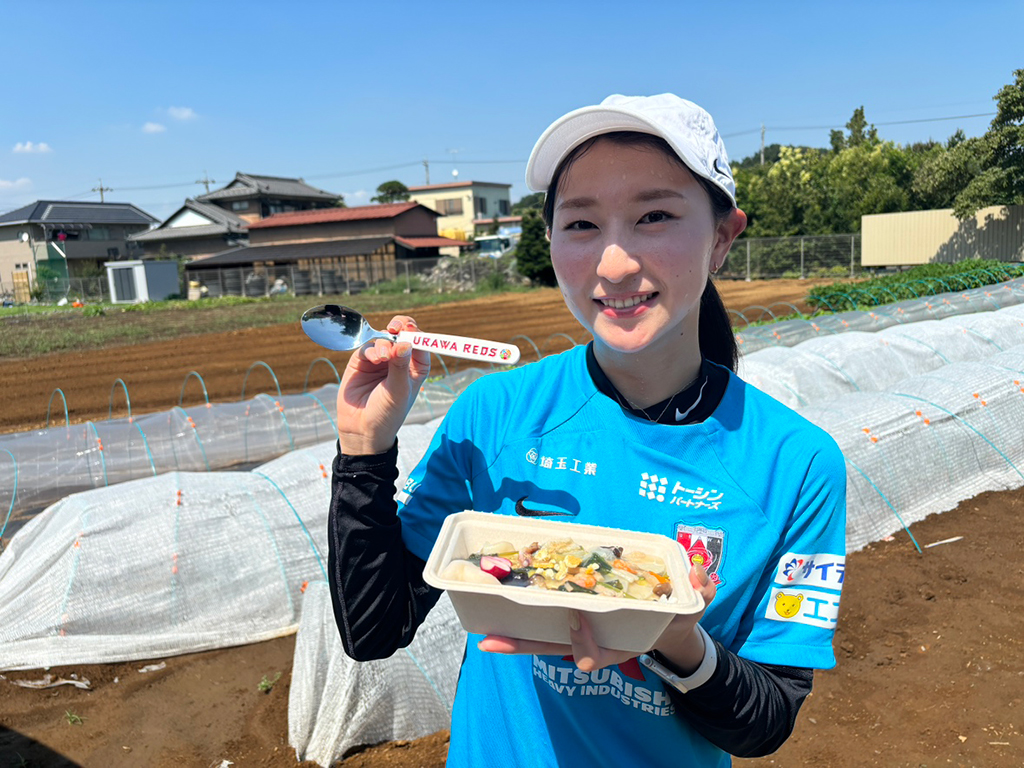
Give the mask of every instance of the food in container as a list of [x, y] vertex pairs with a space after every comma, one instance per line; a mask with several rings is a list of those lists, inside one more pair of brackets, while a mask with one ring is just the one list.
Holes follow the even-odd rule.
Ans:
[[[468, 632], [569, 644], [569, 610], [584, 612], [598, 642], [604, 647], [641, 653], [651, 649], [674, 615], [700, 612], [704, 601], [689, 583], [689, 564], [679, 544], [666, 536], [575, 523], [466, 511], [447, 517], [423, 571], [429, 585], [447, 590], [461, 622]], [[654, 585], [649, 584], [653, 599], [575, 590], [554, 577], [555, 588], [525, 588], [507, 583], [516, 569], [510, 556], [529, 549], [535, 541], [539, 544], [533, 555], [545, 544], [570, 542], [573, 549], [561, 552], [563, 563], [569, 551], [636, 553], [648, 563], [647, 573], [662, 573], [672, 590], [668, 594], [654, 595]], [[509, 574], [505, 576], [503, 564], [488, 560], [486, 570], [479, 567], [486, 557], [508, 560]], [[542, 566], [555, 561], [540, 560]], [[547, 582], [546, 566], [541, 573]], [[556, 566], [551, 576], [560, 575]]]

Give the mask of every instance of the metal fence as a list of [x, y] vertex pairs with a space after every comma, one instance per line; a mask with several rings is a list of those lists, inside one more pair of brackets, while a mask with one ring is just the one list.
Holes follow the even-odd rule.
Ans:
[[84, 302], [93, 303], [110, 302], [109, 284], [106, 276], [93, 276], [91, 277], [54, 277], [41, 280], [37, 280], [37, 285], [41, 290], [41, 300], [45, 303], [52, 303], [66, 297], [69, 301], [79, 299]]
[[854, 277], [862, 271], [861, 260], [861, 235], [857, 234], [813, 235], [771, 238], [744, 238], [734, 242], [726, 261], [718, 276], [727, 279], [802, 278], [827, 277]]

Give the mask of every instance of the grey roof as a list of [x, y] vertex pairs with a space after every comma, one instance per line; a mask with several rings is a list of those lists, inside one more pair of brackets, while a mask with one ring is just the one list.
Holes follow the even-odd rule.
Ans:
[[[128, 239], [146, 242], [213, 236], [224, 234], [244, 234], [247, 229], [247, 222], [240, 217], [216, 205], [201, 202], [187, 198], [184, 205], [162, 223], [160, 227], [146, 232], [133, 235]], [[211, 224], [181, 227], [169, 227], [163, 226], [185, 210], [190, 210], [210, 220]]]
[[[203, 225], [187, 227], [161, 228], [131, 235], [127, 239], [138, 242], [151, 242], [221, 236], [229, 233], [228, 228], [222, 224]], [[239, 233], [239, 237], [244, 237], [244, 233]]]
[[38, 201], [0, 216], [0, 225], [30, 223], [38, 224], [45, 227], [54, 227], [64, 225], [89, 225], [112, 224], [142, 225], [149, 226], [158, 222], [156, 218], [129, 203], [110, 203], [55, 201]]
[[301, 259], [309, 259], [368, 254], [372, 253], [394, 239], [393, 237], [373, 237], [353, 239], [290, 244], [262, 245], [236, 248], [193, 261], [188, 264], [188, 269], [195, 269], [241, 265], [271, 261], [277, 264], [295, 262]]
[[196, 200], [221, 200], [247, 198], [259, 196], [288, 199], [301, 199], [333, 201], [342, 196], [306, 184], [301, 178], [291, 178], [255, 175], [238, 172], [234, 180], [223, 188], [197, 197]]

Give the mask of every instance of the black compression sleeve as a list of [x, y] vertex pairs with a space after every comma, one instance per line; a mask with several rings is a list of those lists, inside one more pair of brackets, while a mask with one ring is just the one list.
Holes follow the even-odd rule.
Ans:
[[422, 578], [424, 562], [404, 548], [394, 495], [397, 476], [397, 442], [388, 452], [371, 456], [344, 456], [339, 449], [333, 465], [332, 492], [328, 526], [329, 554], [329, 581], [335, 617], [346, 653], [355, 660], [363, 661], [388, 657], [411, 642], [418, 627], [440, 596], [440, 591], [428, 586]]
[[719, 665], [706, 683], [684, 694], [666, 685], [679, 715], [687, 719], [700, 734], [720, 748], [736, 757], [755, 757], [770, 754], [778, 749], [791, 734], [801, 705], [811, 690], [813, 674], [812, 669], [755, 663], [731, 653], [716, 641]]

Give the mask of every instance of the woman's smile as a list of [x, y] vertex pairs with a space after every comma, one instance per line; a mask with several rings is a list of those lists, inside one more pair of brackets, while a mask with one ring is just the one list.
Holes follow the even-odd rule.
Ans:
[[633, 316], [645, 310], [658, 295], [655, 291], [626, 297], [618, 297], [606, 296], [595, 298], [595, 302], [599, 302], [610, 316]]

